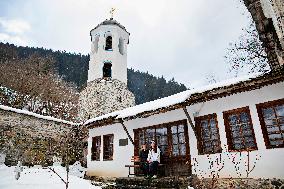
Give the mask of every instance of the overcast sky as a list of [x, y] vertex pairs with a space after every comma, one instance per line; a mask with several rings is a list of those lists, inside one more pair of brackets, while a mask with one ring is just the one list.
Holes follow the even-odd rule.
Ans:
[[117, 10], [113, 18], [124, 25], [131, 34], [128, 49], [128, 68], [145, 71], [157, 76], [163, 76], [167, 79], [175, 78], [178, 82], [183, 83], [188, 87], [193, 88], [207, 84], [206, 76], [211, 75], [216, 75], [217, 79], [222, 80], [232, 76], [227, 72], [229, 68], [224, 58], [229, 43], [237, 40], [244, 27], [249, 23], [247, 9], [237, 0], [23, 0], [0, 0], [0, 41], [26, 46], [42, 47], [55, 50], [64, 50], [77, 53], [88, 54], [90, 50], [90, 40], [89, 31], [105, 19], [110, 17], [109, 10], [114, 6]]

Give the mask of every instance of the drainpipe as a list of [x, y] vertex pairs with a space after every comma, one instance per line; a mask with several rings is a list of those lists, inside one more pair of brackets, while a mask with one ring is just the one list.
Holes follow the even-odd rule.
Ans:
[[197, 137], [197, 135], [195, 127], [189, 114], [186, 107], [187, 106], [183, 106], [183, 110], [187, 118], [190, 125], [193, 130], [196, 137]]
[[123, 127], [129, 139], [134, 146], [134, 141], [130, 135], [124, 123], [123, 119], [119, 119], [119, 121]]

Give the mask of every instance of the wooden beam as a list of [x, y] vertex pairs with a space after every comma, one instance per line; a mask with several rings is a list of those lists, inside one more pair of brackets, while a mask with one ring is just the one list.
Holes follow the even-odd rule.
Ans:
[[130, 135], [124, 123], [123, 119], [119, 119], [119, 121], [122, 125], [129, 139], [134, 146], [134, 141]]
[[183, 110], [185, 113], [189, 123], [194, 132], [194, 133], [197, 138], [197, 135], [195, 127], [189, 114], [186, 108], [187, 107], [183, 107]]

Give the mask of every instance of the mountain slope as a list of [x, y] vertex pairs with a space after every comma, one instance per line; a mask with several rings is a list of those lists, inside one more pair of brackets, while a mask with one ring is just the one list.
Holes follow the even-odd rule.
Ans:
[[[89, 57], [89, 55], [86, 55], [71, 53], [64, 51], [54, 51], [49, 49], [29, 47], [16, 46], [12, 44], [5, 43], [0, 43], [0, 63], [7, 60], [16, 59], [21, 59], [29, 57], [33, 54], [37, 54], [43, 57], [52, 57], [55, 61], [55, 66], [57, 71], [66, 81], [74, 83], [78, 88], [80, 90], [86, 86], [87, 80]], [[187, 89], [185, 85], [177, 83], [174, 78], [167, 82], [163, 77], [157, 77], [145, 72], [136, 71], [133, 69], [128, 69], [128, 86], [129, 90], [133, 92], [135, 96], [136, 100], [136, 104], [139, 104], [150, 101], [177, 93], [183, 91]]]

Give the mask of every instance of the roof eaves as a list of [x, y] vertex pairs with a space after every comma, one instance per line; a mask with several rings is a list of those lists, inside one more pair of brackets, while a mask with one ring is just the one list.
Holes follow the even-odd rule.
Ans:
[[186, 104], [189, 105], [215, 99], [224, 97], [243, 92], [258, 89], [263, 87], [266, 86], [284, 81], [284, 76], [283, 72], [284, 70], [282, 68], [282, 72], [280, 69], [279, 72], [269, 72], [264, 74], [259, 77], [250, 79], [251, 80], [242, 81], [238, 83], [227, 86], [211, 89], [213, 90], [205, 91], [206, 92], [192, 94], [190, 98], [186, 100]]
[[106, 21], [110, 21], [106, 19], [106, 20], [97, 25], [95, 28], [91, 29], [90, 34], [91, 36], [91, 32], [96, 29], [103, 25], [113, 25], [117, 26], [122, 29], [129, 34], [127, 35], [131, 35], [130, 34], [126, 29], [126, 28], [116, 21], [111, 23], [105, 24]]
[[[268, 85], [284, 81], [284, 65], [282, 68], [275, 71], [262, 74], [255, 78], [251, 78], [248, 80], [241, 81], [237, 83], [231, 84], [227, 86], [218, 87], [207, 90], [202, 92], [196, 93], [191, 94], [185, 101], [165, 107], [160, 108], [148, 111], [141, 112], [135, 115], [130, 116], [126, 117], [119, 117], [119, 114], [112, 118], [111, 123], [115, 123], [118, 119], [116, 118], [122, 119], [127, 121], [132, 120], [138, 118], [145, 118], [155, 114], [162, 113], [169, 111], [198, 103], [207, 101], [223, 97], [228, 96], [246, 91], [254, 90]], [[106, 120], [101, 122], [105, 125], [106, 121], [110, 121], [110, 120]], [[96, 124], [100, 124], [100, 122], [96, 122]]]
[[145, 111], [132, 116], [126, 117], [122, 119], [127, 121], [132, 120], [138, 118], [144, 118], [149, 117], [156, 114], [160, 113], [164, 113], [168, 111], [175, 110], [173, 109], [178, 109], [184, 107], [185, 103], [186, 102], [183, 102], [179, 103], [165, 107], [160, 108], [153, 110], [149, 111]]
[[89, 129], [96, 128], [96, 127], [100, 127], [111, 124], [114, 124], [119, 122], [116, 118], [117, 116], [113, 117], [111, 117], [105, 118], [101, 120], [96, 121], [85, 124], [83, 125]]
[[32, 112], [25, 110], [15, 108], [3, 105], [0, 105], [0, 109], [2, 110], [11, 112], [24, 115], [33, 117], [44, 120], [49, 121], [58, 122], [56, 123], [61, 123], [69, 125], [76, 126], [80, 125], [80, 123], [75, 123], [70, 121], [64, 120], [49, 116], [46, 116]]
[[[136, 114], [136, 115], [123, 118], [125, 120], [130, 120], [138, 118], [145, 118], [155, 114], [162, 113], [176, 109], [183, 108], [181, 107], [192, 105], [200, 102], [204, 102], [210, 100], [227, 96], [246, 91], [257, 89], [267, 85], [277, 83], [283, 81], [284, 81], [283, 69], [284, 67], [282, 67], [282, 72], [280, 68], [278, 71], [274, 72], [269, 72], [261, 75], [255, 78], [250, 78], [249, 80], [241, 81], [237, 83], [226, 86], [220, 87], [215, 88], [198, 93], [195, 93], [191, 94], [189, 98], [188, 98], [183, 102], [165, 107], [160, 108], [150, 111], [146, 111]], [[267, 82], [263, 82], [263, 78], [265, 78]]]

